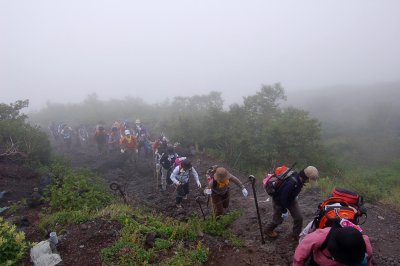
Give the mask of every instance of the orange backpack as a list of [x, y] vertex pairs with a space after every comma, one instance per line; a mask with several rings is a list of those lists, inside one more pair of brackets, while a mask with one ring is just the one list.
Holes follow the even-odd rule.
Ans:
[[[363, 205], [363, 198], [354, 192], [339, 188], [334, 188], [331, 197], [319, 204], [318, 209], [316, 215], [314, 219], [314, 224], [316, 228], [320, 228], [331, 227], [334, 222], [339, 222], [343, 219], [349, 220], [356, 225], [360, 224], [364, 223], [367, 216], [366, 208]], [[360, 223], [361, 216], [365, 218], [363, 222]]]

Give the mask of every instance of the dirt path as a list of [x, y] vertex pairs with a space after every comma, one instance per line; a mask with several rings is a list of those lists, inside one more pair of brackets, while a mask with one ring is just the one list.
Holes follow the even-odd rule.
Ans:
[[[145, 205], [154, 210], [174, 218], [183, 220], [193, 213], [202, 216], [196, 197], [201, 201], [205, 216], [211, 216], [211, 206], [206, 207], [207, 199], [203, 194], [201, 189], [197, 189], [192, 179], [191, 181], [189, 198], [183, 202], [183, 208], [178, 210], [175, 206], [175, 194], [173, 186], [168, 187], [167, 191], [163, 192], [159, 191], [151, 163], [151, 159], [139, 161], [135, 166], [121, 162], [118, 155], [113, 156], [105, 155], [99, 156], [94, 148], [76, 148], [66, 152], [56, 145], [56, 152], [68, 157], [74, 166], [86, 167], [99, 173], [109, 184], [115, 182], [120, 183], [133, 203], [141, 206]], [[279, 238], [275, 240], [265, 238], [265, 244], [262, 245], [252, 190], [246, 174], [227, 168], [244, 182], [249, 193], [247, 198], [243, 197], [239, 188], [231, 184], [231, 195], [230, 210], [239, 210], [242, 214], [230, 228], [244, 241], [244, 246], [239, 248], [232, 247], [226, 239], [205, 237], [211, 248], [207, 265], [291, 265], [293, 254], [297, 244], [289, 236], [292, 223], [291, 217], [278, 228]], [[399, 236], [400, 225], [399, 215], [383, 205], [374, 203], [365, 203], [368, 210], [368, 219], [362, 227], [371, 240], [374, 250], [373, 265], [400, 265], [400, 260], [396, 255], [400, 253]], [[22, 198], [32, 192], [33, 183], [28, 187], [18, 185], [17, 182], [20, 178], [23, 185], [31, 184], [24, 179], [37, 181], [38, 177], [33, 179], [27, 172], [26, 177], [14, 178], [16, 173], [2, 165], [1, 171], [2, 177], [0, 181], [1, 190], [18, 191], [9, 194], [3, 201], [10, 200], [20, 194]], [[304, 217], [304, 225], [311, 220], [321, 199], [318, 190], [309, 188], [302, 191], [299, 197], [299, 201]], [[272, 201], [257, 183], [257, 192], [263, 228], [269, 221], [272, 214]], [[204, 156], [197, 156], [190, 159], [201, 177], [201, 184], [206, 185], [204, 174], [208, 167], [215, 164], [226, 166], [223, 162], [218, 162]], [[91, 235], [91, 224], [89, 223], [80, 226], [78, 231], [85, 231], [87, 235]], [[37, 215], [39, 209], [25, 209], [28, 219], [30, 211]], [[107, 235], [107, 230], [97, 238], [102, 242]], [[38, 241], [45, 236], [37, 235], [33, 239]], [[75, 262], [66, 260], [64, 265], [71, 265]], [[71, 233], [78, 229], [72, 228]], [[67, 251], [72, 248], [66, 246]], [[90, 241], [94, 241], [92, 235]], [[81, 244], [77, 244], [78, 250]], [[75, 259], [79, 260], [78, 254]]]
[[[159, 191], [151, 163], [151, 159], [139, 161], [136, 165], [125, 163], [120, 163], [116, 157], [94, 155], [95, 151], [81, 150], [78, 155], [76, 152], [65, 153], [75, 166], [83, 166], [88, 167], [100, 173], [108, 183], [117, 182], [122, 185], [130, 199], [137, 205], [144, 205], [164, 214], [179, 219], [184, 219], [189, 215], [196, 212], [201, 218], [201, 212], [196, 198], [200, 199], [206, 216], [210, 216], [211, 206], [206, 206], [207, 199], [202, 193], [202, 189], [197, 189], [192, 179], [191, 181], [189, 198], [183, 202], [183, 208], [178, 210], [175, 206], [175, 195], [173, 186], [168, 187], [167, 191], [163, 192]], [[266, 243], [262, 245], [252, 190], [250, 183], [246, 183], [246, 187], [249, 192], [249, 197], [243, 198], [239, 188], [232, 185], [231, 190], [231, 197], [230, 210], [240, 210], [242, 214], [231, 227], [234, 232], [243, 239], [245, 246], [238, 248], [233, 247], [223, 239], [216, 241], [210, 253], [210, 257], [207, 265], [290, 265], [294, 251], [297, 245], [290, 237], [292, 222], [291, 218], [284, 222], [277, 230], [280, 235], [276, 240], [265, 239]], [[399, 215], [383, 205], [375, 203], [365, 203], [368, 210], [368, 219], [362, 227], [365, 233], [369, 236], [374, 249], [374, 265], [400, 265], [400, 260], [396, 256], [400, 251], [400, 231]], [[304, 225], [311, 221], [318, 205], [321, 200], [317, 189], [309, 188], [302, 191], [299, 197], [299, 202], [304, 218]], [[272, 215], [272, 205], [271, 200], [258, 183], [257, 192], [263, 227], [268, 223]], [[195, 168], [201, 177], [202, 185], [206, 184], [204, 173], [210, 165], [218, 164], [226, 166], [225, 164], [203, 156], [198, 156], [191, 159]], [[231, 169], [229, 170], [244, 182], [248, 180], [247, 175]]]

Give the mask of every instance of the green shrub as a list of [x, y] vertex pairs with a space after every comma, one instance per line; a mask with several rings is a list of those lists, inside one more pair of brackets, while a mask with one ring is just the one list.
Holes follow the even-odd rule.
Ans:
[[68, 210], [81, 210], [83, 209], [96, 211], [110, 203], [111, 203], [112, 199], [111, 195], [106, 190], [104, 185], [100, 181], [100, 180], [87, 171], [81, 169], [80, 171], [66, 172], [65, 176], [61, 179], [56, 179], [54, 184], [50, 186], [48, 200], [51, 211]]
[[17, 101], [16, 103], [8, 105], [6, 104], [0, 103], [0, 150], [7, 150], [12, 148], [21, 153], [27, 155], [27, 158], [19, 158], [22, 159], [27, 159], [33, 161], [39, 161], [44, 163], [49, 161], [51, 148], [50, 147], [50, 143], [47, 135], [36, 126], [32, 126], [25, 122], [26, 117], [28, 116], [20, 114], [20, 110], [28, 106], [28, 100], [23, 101]]
[[215, 236], [222, 236], [225, 232], [227, 227], [231, 224], [240, 216], [240, 212], [238, 211], [233, 211], [221, 216], [217, 219], [213, 218], [205, 220], [206, 221], [201, 221], [201, 227], [204, 232]]
[[163, 239], [159, 238], [156, 238], [155, 241], [154, 249], [156, 250], [169, 249], [172, 245], [172, 243], [168, 240]]
[[200, 241], [199, 241], [195, 250], [191, 252], [190, 256], [191, 256], [193, 262], [194, 262], [197, 264], [204, 264], [208, 259], [208, 255], [209, 251], [208, 248], [204, 247]]
[[28, 244], [25, 240], [25, 236], [23, 232], [16, 232], [16, 225], [11, 225], [0, 217], [0, 265], [14, 265], [24, 257], [25, 253], [28, 248]]

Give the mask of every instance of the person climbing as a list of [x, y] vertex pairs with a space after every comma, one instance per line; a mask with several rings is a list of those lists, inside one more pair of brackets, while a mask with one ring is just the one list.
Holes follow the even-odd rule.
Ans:
[[174, 170], [172, 171], [171, 176], [171, 180], [176, 187], [177, 185], [176, 206], [178, 208], [182, 208], [182, 207], [181, 203], [183, 199], [187, 199], [187, 195], [189, 194], [189, 179], [191, 175], [193, 175], [195, 179], [196, 183], [199, 188], [201, 188], [201, 183], [200, 183], [198, 174], [195, 169], [192, 165], [190, 160], [186, 159], [182, 161], [180, 166], [176, 166]]
[[142, 125], [139, 119], [136, 119], [135, 123], [135, 127], [136, 135], [138, 143], [138, 149], [139, 155], [143, 155], [146, 156], [150, 154], [150, 147], [149, 134], [146, 128], [143, 126]]
[[265, 232], [267, 236], [274, 239], [278, 237], [278, 233], [274, 229], [289, 217], [288, 211], [293, 218], [292, 239], [298, 241], [300, 232], [302, 231], [303, 219], [298, 203], [297, 198], [303, 186], [311, 180], [316, 180], [318, 176], [318, 172], [317, 168], [313, 166], [309, 166], [305, 168], [298, 173], [294, 171], [286, 172], [290, 170], [287, 166], [282, 166], [275, 169], [275, 174], [281, 176], [286, 174], [288, 175], [273, 197], [273, 217], [271, 222], [267, 226]]
[[100, 121], [96, 126], [95, 136], [94, 137], [97, 147], [99, 154], [103, 154], [104, 150], [105, 147], [107, 142], [108, 136], [104, 126]]
[[121, 149], [121, 153], [125, 153], [126, 155], [126, 159], [127, 159], [131, 162], [136, 162], [137, 152], [137, 141], [136, 137], [131, 134], [130, 130], [125, 130], [124, 132], [125, 136], [122, 137], [120, 141]]
[[68, 151], [69, 150], [71, 149], [72, 137], [73, 131], [71, 127], [64, 124], [64, 125], [61, 131], [61, 135], [63, 138], [63, 140]]
[[112, 127], [111, 132], [109, 135], [108, 140], [108, 146], [109, 152], [113, 153], [114, 152], [118, 151], [120, 146], [119, 147], [120, 141], [120, 135], [117, 127]]
[[161, 170], [161, 188], [164, 192], [166, 190], [167, 180], [168, 180], [170, 184], [170, 178], [169, 178], [173, 169], [173, 166], [175, 161], [178, 157], [178, 156], [175, 152], [174, 147], [170, 145], [170, 146], [167, 147], [166, 152], [163, 153], [160, 158]]
[[217, 217], [223, 214], [225, 209], [229, 208], [230, 194], [230, 190], [229, 186], [230, 180], [239, 187], [241, 188], [243, 196], [246, 197], [248, 196], [248, 192], [240, 180], [229, 172], [223, 167], [215, 166], [210, 167], [206, 174], [208, 183], [208, 187], [205, 191], [206, 194], [211, 195], [212, 202], [214, 215]]
[[317, 230], [309, 234], [300, 242], [295, 251], [293, 259], [293, 266], [312, 265], [312, 266], [319, 265], [323, 266], [327, 265], [334, 266], [349, 265], [370, 266], [372, 263], [372, 247], [370, 242], [368, 236], [362, 234], [360, 231], [353, 227], [341, 227], [335, 224], [333, 226]]

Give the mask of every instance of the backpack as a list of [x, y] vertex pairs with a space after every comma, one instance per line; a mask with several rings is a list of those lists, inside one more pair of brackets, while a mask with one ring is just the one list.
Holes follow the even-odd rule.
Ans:
[[296, 177], [297, 173], [295, 171], [291, 171], [295, 164], [290, 168], [289, 168], [285, 166], [281, 166], [276, 168], [273, 174], [267, 174], [263, 180], [263, 184], [264, 188], [268, 195], [272, 196], [273, 197], [277, 195], [279, 190], [286, 181], [290, 179], [296, 182], [297, 183]]
[[174, 162], [173, 165], [173, 169], [178, 166], [181, 166], [182, 161], [183, 161], [188, 158], [184, 157], [177, 157]]
[[[363, 205], [363, 198], [356, 193], [351, 191], [339, 188], [333, 188], [332, 192], [331, 197], [319, 204], [317, 212], [313, 222], [316, 228], [321, 228], [330, 227], [336, 222], [340, 222], [345, 219], [356, 225], [362, 224], [365, 222], [367, 215], [366, 209]], [[364, 216], [364, 221], [360, 224], [360, 218]]]

